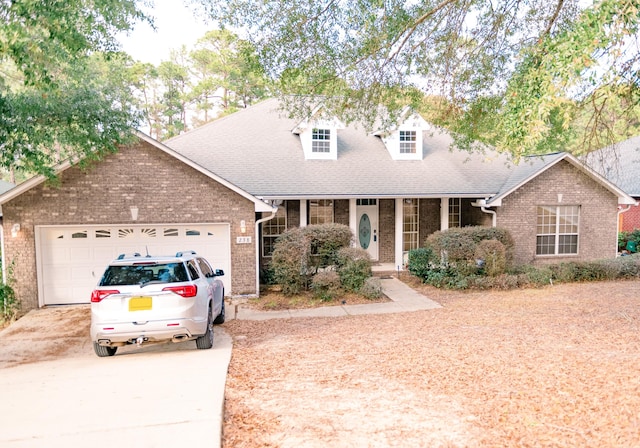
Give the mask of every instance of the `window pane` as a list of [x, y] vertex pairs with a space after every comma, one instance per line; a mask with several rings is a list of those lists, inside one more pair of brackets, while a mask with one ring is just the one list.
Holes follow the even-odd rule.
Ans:
[[330, 129], [313, 129], [312, 134], [312, 152], [326, 153], [330, 152]]
[[274, 246], [277, 239], [286, 229], [286, 211], [285, 207], [279, 207], [275, 217], [271, 220], [267, 221], [262, 224], [262, 236], [263, 256], [267, 257], [273, 255]]
[[400, 131], [400, 153], [416, 153], [416, 131]]
[[310, 200], [309, 203], [309, 224], [318, 224], [333, 223], [333, 200]]
[[461, 227], [461, 198], [449, 198], [449, 227]]
[[419, 248], [419, 216], [418, 199], [403, 199], [403, 251], [406, 252]]
[[551, 235], [551, 236], [537, 236], [536, 255], [549, 255], [554, 254], [555, 250], [555, 236]]
[[577, 254], [578, 235], [560, 235], [559, 237], [558, 254]]

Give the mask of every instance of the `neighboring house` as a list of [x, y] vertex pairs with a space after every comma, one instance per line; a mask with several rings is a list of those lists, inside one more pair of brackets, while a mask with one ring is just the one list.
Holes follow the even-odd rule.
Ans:
[[121, 252], [164, 253], [193, 249], [227, 272], [223, 278], [227, 295], [255, 295], [259, 293], [258, 272], [268, 264], [277, 237], [289, 228], [329, 222], [342, 223], [353, 228], [357, 245], [366, 249], [375, 261], [402, 270], [408, 250], [422, 246], [428, 234], [454, 226], [495, 225], [509, 229], [516, 240], [515, 259], [517, 263], [541, 263], [616, 257], [618, 206], [635, 203], [632, 198], [567, 153], [531, 158], [514, 167], [507, 158], [490, 152], [475, 154], [450, 149], [451, 139], [415, 115], [405, 114], [397, 128], [370, 133], [322, 116], [322, 109], [304, 121], [286, 118], [278, 108], [278, 100], [268, 100], [160, 144], [142, 133], [138, 144], [125, 148], [84, 169], [66, 164], [60, 167], [58, 185], [51, 185], [38, 176], [0, 195], [6, 236], [14, 224], [21, 224], [17, 236], [3, 238], [4, 265], [12, 264], [16, 291], [26, 309], [52, 304], [89, 302], [89, 295], [108, 261]]
[[[640, 135], [617, 144], [588, 154], [584, 162], [635, 199], [640, 201]], [[630, 206], [628, 210], [620, 214], [619, 231], [631, 232], [636, 229], [640, 229], [640, 206]]]

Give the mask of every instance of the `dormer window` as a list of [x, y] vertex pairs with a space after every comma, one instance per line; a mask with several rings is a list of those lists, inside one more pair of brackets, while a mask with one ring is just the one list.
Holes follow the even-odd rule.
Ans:
[[324, 129], [314, 128], [312, 132], [312, 153], [329, 153], [331, 149], [331, 144], [330, 146], [331, 138], [331, 129]]
[[310, 118], [299, 123], [292, 131], [292, 133], [299, 136], [305, 159], [308, 160], [337, 160], [338, 156], [338, 130], [345, 127], [338, 119], [324, 118], [321, 114], [321, 107], [314, 112]]
[[430, 129], [430, 125], [418, 114], [413, 112], [409, 108], [405, 108], [398, 119], [397, 125], [386, 128], [380, 129], [373, 134], [381, 138], [393, 160], [422, 160], [423, 156], [423, 132]]
[[416, 135], [416, 131], [412, 131], [400, 130], [399, 133], [400, 145], [399, 149], [401, 154], [416, 154], [416, 143], [417, 139]]

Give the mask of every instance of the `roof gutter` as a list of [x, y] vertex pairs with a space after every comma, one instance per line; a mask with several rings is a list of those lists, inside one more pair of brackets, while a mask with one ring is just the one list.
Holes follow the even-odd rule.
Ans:
[[260, 263], [260, 256], [259, 231], [259, 227], [262, 223], [270, 220], [274, 218], [278, 211], [278, 206], [274, 206], [271, 210], [271, 215], [267, 217], [257, 220], [255, 224], [255, 255], [256, 277], [256, 296], [260, 296], [260, 273], [259, 269]]

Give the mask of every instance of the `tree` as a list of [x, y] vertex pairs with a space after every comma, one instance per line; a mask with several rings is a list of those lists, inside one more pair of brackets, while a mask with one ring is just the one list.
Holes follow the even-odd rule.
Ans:
[[[616, 120], [636, 119], [635, 107], [638, 103], [638, 49], [634, 46], [640, 17], [638, 0], [603, 0], [587, 6], [579, 0], [532, 0], [496, 2], [492, 0], [336, 0], [269, 2], [258, 0], [194, 0], [225, 25], [245, 30], [255, 46], [270, 77], [277, 80], [294, 115], [308, 112], [304, 94], [322, 95], [325, 99], [325, 108], [345, 121], [359, 120], [370, 126], [378, 118], [379, 104], [384, 105], [392, 120], [407, 103], [417, 108], [436, 104], [439, 108], [427, 110], [437, 123], [449, 127], [461, 146], [470, 147], [474, 141], [485, 142], [516, 157], [564, 149], [579, 153], [612, 138], [611, 129], [598, 130], [605, 123], [600, 115], [603, 98], [614, 98], [630, 107], [620, 110]], [[584, 125], [585, 113], [591, 118]]]
[[136, 0], [68, 0], [62, 1], [0, 0], [0, 167], [52, 175], [54, 166], [63, 158], [93, 159], [128, 139], [137, 122], [137, 115], [130, 106], [132, 97], [124, 78], [109, 69], [110, 62], [117, 64], [117, 44], [114, 37], [117, 32], [130, 30], [135, 21], [148, 20], [138, 8]]
[[187, 107], [189, 92], [191, 87], [191, 83], [187, 61], [187, 52], [184, 46], [182, 48], [171, 52], [171, 60], [161, 62], [158, 68], [158, 75], [163, 85], [162, 109], [162, 113], [164, 120], [164, 131], [159, 135], [164, 138], [169, 138], [179, 134], [187, 128]]
[[214, 30], [209, 32], [197, 42], [194, 50], [190, 52], [190, 56], [192, 71], [197, 80], [192, 91], [192, 97], [198, 109], [204, 111], [204, 122], [209, 121], [209, 112], [215, 109], [221, 109], [223, 113], [229, 113], [248, 106], [258, 99], [263, 98], [267, 95], [266, 80], [264, 73], [257, 59], [254, 48], [249, 42], [239, 39], [237, 35], [227, 30]]

